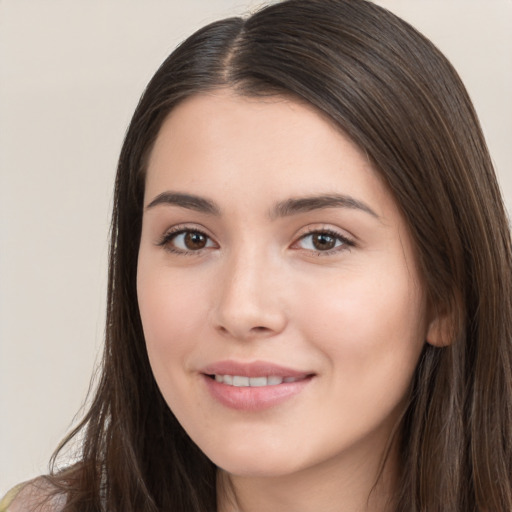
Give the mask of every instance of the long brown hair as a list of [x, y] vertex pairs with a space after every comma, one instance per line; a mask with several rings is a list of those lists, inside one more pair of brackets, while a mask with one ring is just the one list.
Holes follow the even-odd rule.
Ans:
[[131, 122], [121, 151], [115, 188], [108, 294], [108, 311], [104, 357], [92, 405], [83, 420], [66, 442], [80, 433], [83, 437], [79, 464], [53, 475], [52, 481], [68, 493], [68, 511], [150, 512], [163, 511], [211, 512], [216, 509], [215, 468], [183, 430], [159, 393], [148, 361], [137, 303], [136, 284], [137, 257], [141, 228], [145, 164], [163, 120], [179, 102], [193, 94], [226, 86], [244, 96], [287, 95], [304, 100], [332, 119], [366, 153], [391, 190], [409, 226], [427, 288], [429, 304], [448, 319], [452, 328], [445, 348], [426, 344], [411, 386], [410, 401], [398, 431], [402, 466], [397, 495], [396, 512], [432, 511], [455, 512], [512, 510], [512, 389], [511, 356], [512, 324], [511, 247], [509, 228], [488, 151], [472, 104], [456, 72], [434, 45], [398, 17], [365, 0], [289, 0], [269, 6], [246, 19], [232, 18], [211, 24], [192, 35], [168, 57], [147, 86]]

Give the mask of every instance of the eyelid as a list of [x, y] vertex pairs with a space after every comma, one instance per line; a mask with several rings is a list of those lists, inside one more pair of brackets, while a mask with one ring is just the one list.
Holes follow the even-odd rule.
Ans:
[[[312, 253], [319, 256], [325, 256], [346, 251], [356, 246], [356, 242], [354, 237], [347, 235], [345, 231], [328, 226], [317, 225], [315, 226], [309, 226], [295, 237], [295, 241], [292, 243], [291, 248], [297, 250]], [[342, 244], [334, 247], [332, 249], [324, 250], [305, 249], [298, 247], [293, 247], [298, 245], [300, 241], [306, 239], [304, 238], [316, 234], [326, 234], [331, 236], [342, 242]]]
[[[347, 235], [345, 230], [324, 225], [315, 225], [304, 228], [295, 236], [290, 248], [309, 253], [313, 253], [318, 256], [328, 255], [349, 250], [356, 246], [355, 236]], [[200, 225], [194, 224], [178, 224], [167, 229], [155, 244], [162, 247], [172, 253], [183, 255], [198, 255], [202, 253], [206, 250], [219, 247], [213, 236], [209, 234], [207, 229]], [[182, 249], [171, 246], [170, 242], [179, 235], [187, 232], [195, 232], [204, 235], [208, 240], [214, 244], [214, 247], [210, 246], [195, 250]], [[298, 247], [299, 243], [307, 237], [316, 234], [328, 234], [342, 243], [328, 250], [308, 249]]]
[[212, 249], [212, 247], [205, 247], [201, 249], [193, 250], [179, 249], [170, 245], [170, 243], [174, 238], [183, 233], [190, 232], [199, 233], [203, 235], [217, 247], [218, 245], [214, 238], [209, 234], [205, 228], [199, 225], [192, 224], [178, 224], [167, 229], [160, 237], [155, 244], [161, 247], [172, 253], [182, 255], [198, 255], [207, 250]]

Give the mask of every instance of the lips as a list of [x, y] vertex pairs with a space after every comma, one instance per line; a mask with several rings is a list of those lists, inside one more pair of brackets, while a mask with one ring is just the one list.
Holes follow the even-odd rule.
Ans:
[[245, 364], [232, 361], [223, 361], [204, 367], [201, 372], [205, 383], [212, 397], [223, 405], [233, 409], [249, 411], [258, 411], [278, 405], [300, 393], [314, 377], [314, 373], [301, 371], [266, 362], [259, 361]]
[[223, 375], [215, 374], [214, 378], [218, 382], [237, 387], [259, 387], [279, 385], [284, 382], [287, 383], [294, 382], [301, 379], [300, 378], [290, 377], [270, 376], [252, 377], [236, 375], [228, 375], [230, 374]]
[[260, 361], [256, 361], [248, 363], [242, 363], [234, 361], [220, 361], [202, 368], [201, 373], [208, 375], [222, 375], [241, 376], [253, 378], [262, 377], [271, 377], [292, 378], [299, 379], [311, 374], [314, 372], [301, 371], [289, 368], [269, 362]]

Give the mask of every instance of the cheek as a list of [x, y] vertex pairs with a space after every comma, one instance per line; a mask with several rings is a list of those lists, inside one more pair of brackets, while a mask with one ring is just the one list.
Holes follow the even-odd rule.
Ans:
[[141, 262], [138, 269], [137, 286], [139, 308], [149, 357], [156, 377], [161, 373], [170, 374], [164, 370], [183, 364], [183, 357], [194, 348], [201, 338], [200, 331], [204, 323], [205, 311], [202, 301], [205, 296], [204, 287], [199, 280], [187, 278], [185, 283], [180, 277], [180, 273], [159, 268], [155, 265], [155, 270], [148, 268]]
[[391, 429], [399, 417], [424, 343], [424, 303], [421, 289], [396, 275], [392, 280], [383, 274], [380, 279], [368, 274], [367, 279], [341, 279], [331, 287], [325, 287], [321, 302], [315, 299], [308, 301], [309, 315], [310, 322], [302, 324], [306, 336], [323, 354], [328, 369], [325, 373], [319, 406], [320, 410], [329, 411], [329, 418], [335, 428], [345, 428], [356, 436], [368, 433], [379, 425], [386, 424]]
[[[201, 298], [205, 296], [199, 293], [200, 284], [189, 278], [185, 284], [177, 273], [157, 266], [146, 266], [141, 262], [138, 269], [137, 286], [139, 307], [148, 356], [154, 378], [164, 398], [169, 406], [178, 417], [187, 417], [188, 412], [198, 398], [190, 392], [188, 367], [189, 369], [190, 354], [197, 350], [200, 340], [205, 339], [204, 326], [205, 314]], [[200, 403], [195, 410], [201, 411]], [[203, 424], [207, 418], [201, 418]]]
[[354, 271], [324, 281], [321, 294], [316, 282], [314, 287], [317, 293], [301, 293], [301, 301], [297, 303], [298, 318], [306, 318], [307, 322], [301, 324], [308, 339], [312, 340], [337, 370], [333, 375], [362, 379], [381, 375], [385, 378], [394, 378], [395, 374], [404, 375], [404, 382], [412, 374], [424, 343], [425, 329], [425, 300], [421, 287], [404, 269], [390, 266], [385, 273], [367, 267], [364, 274]]

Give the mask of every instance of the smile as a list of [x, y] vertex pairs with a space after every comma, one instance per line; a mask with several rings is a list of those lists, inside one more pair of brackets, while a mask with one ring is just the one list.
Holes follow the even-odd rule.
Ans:
[[242, 362], [230, 360], [216, 362], [202, 368], [200, 374], [210, 396], [218, 403], [227, 408], [241, 411], [254, 413], [275, 407], [291, 400], [309, 387], [316, 376], [315, 372], [306, 371], [289, 368], [264, 361]]
[[217, 382], [225, 384], [229, 386], [242, 387], [256, 387], [275, 386], [283, 383], [291, 383], [302, 379], [299, 377], [291, 377], [269, 376], [250, 377], [246, 376], [225, 374], [225, 375], [217, 374], [211, 377]]

